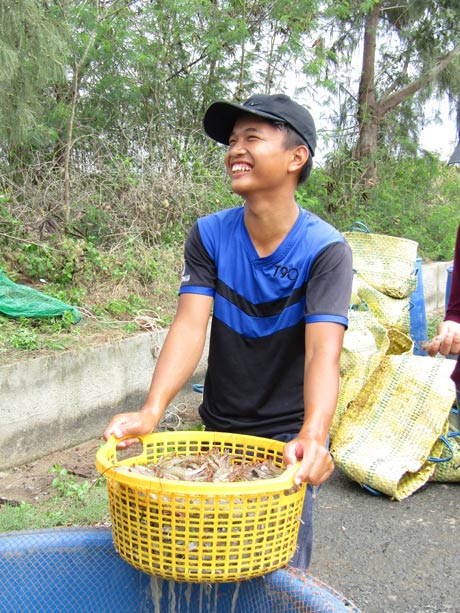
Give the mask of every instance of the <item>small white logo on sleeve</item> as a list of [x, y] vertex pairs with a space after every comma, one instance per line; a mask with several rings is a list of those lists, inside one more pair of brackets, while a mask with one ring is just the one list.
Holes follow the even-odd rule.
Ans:
[[189, 282], [190, 280], [190, 274], [187, 274], [186, 267], [186, 263], [184, 263], [184, 265], [181, 278], [181, 282], [184, 283]]

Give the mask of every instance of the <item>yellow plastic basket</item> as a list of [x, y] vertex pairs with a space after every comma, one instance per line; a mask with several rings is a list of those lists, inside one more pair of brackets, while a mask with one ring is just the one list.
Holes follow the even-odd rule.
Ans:
[[121, 557], [138, 569], [150, 574], [177, 581], [196, 582], [226, 582], [252, 578], [274, 570], [285, 565], [295, 552], [301, 514], [305, 493], [305, 485], [295, 487], [293, 479], [299, 465], [289, 466], [281, 476], [272, 479], [229, 483], [209, 483], [169, 480], [113, 470], [119, 466], [144, 465], [157, 462], [162, 456], [172, 453], [191, 455], [209, 452], [213, 447], [247, 461], [272, 459], [277, 466], [283, 467], [282, 459], [284, 443], [259, 437], [224, 433], [185, 431], [158, 433], [138, 437], [143, 447], [142, 454], [118, 461], [116, 446], [120, 440], [112, 438], [97, 452], [96, 467], [107, 479], [114, 545]]

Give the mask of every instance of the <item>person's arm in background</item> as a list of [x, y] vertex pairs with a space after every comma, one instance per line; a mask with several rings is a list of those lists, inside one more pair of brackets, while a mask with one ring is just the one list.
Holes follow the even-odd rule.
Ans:
[[303, 425], [297, 437], [286, 445], [284, 451], [284, 459], [286, 464], [292, 464], [301, 459], [301, 464], [295, 478], [297, 484], [304, 481], [314, 485], [319, 485], [328, 479], [334, 468], [333, 461], [327, 447], [328, 432], [333, 418], [337, 403], [340, 379], [340, 357], [345, 329], [344, 325], [328, 322], [318, 322], [306, 324], [305, 337], [306, 349], [305, 362], [304, 389], [305, 416]]
[[[106, 440], [111, 435], [120, 438], [131, 434], [136, 435], [148, 434], [157, 426], [166, 408], [192, 375], [197, 366], [202, 354], [206, 339], [207, 328], [213, 301], [212, 297], [198, 294], [186, 293], [180, 296], [176, 315], [161, 351], [154, 371], [150, 388], [146, 401], [139, 411], [121, 413], [113, 417], [105, 430], [103, 435]], [[128, 439], [119, 444], [120, 448], [128, 446], [132, 441]]]
[[430, 344], [427, 350], [429, 355], [433, 356], [440, 352], [443, 355], [456, 354], [460, 354], [460, 225], [457, 232], [456, 246], [455, 247], [451, 291], [444, 321], [438, 325], [437, 334]]

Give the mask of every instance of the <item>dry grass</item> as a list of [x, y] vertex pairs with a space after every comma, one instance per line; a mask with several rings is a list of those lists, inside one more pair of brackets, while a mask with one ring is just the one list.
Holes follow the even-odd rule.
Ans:
[[[99, 278], [84, 277], [84, 269], [75, 280], [77, 289], [86, 295], [76, 302], [71, 298], [75, 288], [69, 288], [68, 297], [61, 297], [67, 304], [76, 305], [83, 318], [77, 325], [63, 325], [61, 318], [20, 320], [0, 315], [0, 365], [69, 350], [75, 350], [111, 341], [116, 341], [144, 331], [153, 331], [167, 327], [171, 322], [175, 313], [182, 261], [182, 247], [169, 246], [156, 251], [158, 257], [153, 278], [147, 283], [142, 281], [137, 274], [128, 274], [114, 278], [108, 273]], [[16, 281], [48, 294], [50, 285], [39, 285], [23, 278]]]

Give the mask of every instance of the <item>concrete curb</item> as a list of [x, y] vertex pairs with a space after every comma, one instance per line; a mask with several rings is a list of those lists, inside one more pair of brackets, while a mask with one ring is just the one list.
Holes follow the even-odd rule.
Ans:
[[[0, 367], [0, 470], [32, 461], [49, 453], [70, 447], [100, 436], [111, 417], [118, 412], [135, 410], [143, 404], [150, 385], [151, 378], [158, 354], [166, 336], [166, 330], [158, 334], [144, 333], [113, 343], [109, 343], [78, 351], [69, 351], [62, 354], [41, 357]], [[188, 386], [179, 393], [174, 402], [199, 403], [200, 395], [192, 391], [193, 382], [202, 383], [205, 375], [206, 361], [204, 356], [195, 372]], [[206, 349], [202, 355], [207, 356]]]
[[448, 267], [452, 265], [452, 262], [431, 262], [433, 263], [422, 264], [422, 274], [425, 299], [425, 308], [427, 315], [433, 313], [445, 310], [446, 285], [448, 275], [447, 271]]

